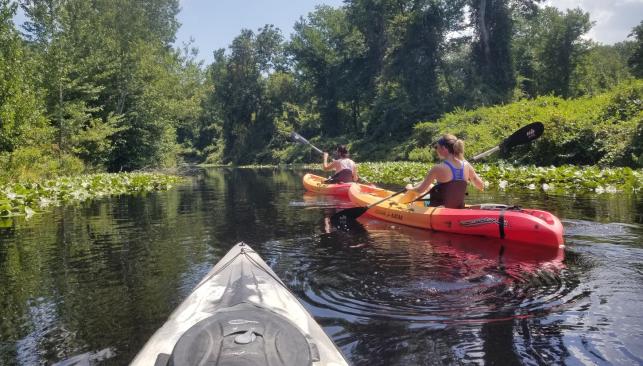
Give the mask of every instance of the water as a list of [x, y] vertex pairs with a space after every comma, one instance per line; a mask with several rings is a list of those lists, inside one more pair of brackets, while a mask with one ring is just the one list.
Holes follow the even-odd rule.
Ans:
[[304, 193], [300, 179], [304, 172], [278, 169], [212, 169], [197, 173], [178, 189], [141, 196], [116, 197], [64, 208], [25, 220], [0, 221], [0, 365], [72, 364], [82, 362], [115, 365], [127, 364], [145, 342], [218, 259], [239, 240], [248, 242], [287, 284], [354, 365], [511, 364], [604, 364], [637, 365], [643, 364], [643, 244], [643, 200], [622, 195], [574, 197], [491, 192], [469, 196], [472, 202], [500, 202], [547, 209], [561, 218], [565, 227], [566, 250], [531, 250], [494, 240], [424, 231], [369, 219], [360, 219], [363, 227], [345, 231], [332, 229], [326, 219], [339, 207], [349, 207], [347, 201]]

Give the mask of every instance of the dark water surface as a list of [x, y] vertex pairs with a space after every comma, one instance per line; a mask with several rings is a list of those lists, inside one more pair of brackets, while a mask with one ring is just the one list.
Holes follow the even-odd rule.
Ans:
[[369, 219], [361, 220], [364, 230], [338, 231], [326, 226], [326, 218], [338, 207], [346, 207], [346, 201], [304, 193], [300, 179], [304, 172], [278, 169], [212, 169], [198, 173], [178, 189], [141, 196], [117, 197], [60, 209], [29, 220], [0, 221], [0, 365], [48, 365], [62, 360], [121, 365], [129, 362], [146, 341], [205, 274], [237, 241], [247, 241], [288, 285], [354, 365], [513, 364], [596, 364], [643, 365], [643, 199], [624, 195], [582, 196], [546, 196], [539, 193], [488, 193], [469, 196], [471, 202], [500, 202], [550, 210], [564, 221], [566, 246], [564, 250], [537, 250], [486, 239], [416, 230]]

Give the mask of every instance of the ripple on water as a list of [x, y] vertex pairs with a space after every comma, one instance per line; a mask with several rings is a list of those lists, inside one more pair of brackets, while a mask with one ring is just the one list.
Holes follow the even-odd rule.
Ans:
[[300, 245], [318, 246], [317, 255], [308, 254], [306, 267], [288, 266], [302, 270], [289, 274], [289, 284], [299, 288], [304, 301], [340, 318], [372, 318], [411, 322], [415, 325], [440, 328], [453, 323], [476, 321], [480, 322], [491, 321], [502, 308], [513, 309], [517, 317], [554, 307], [565, 291], [564, 284], [557, 273], [564, 268], [562, 249], [535, 251], [507, 245], [502, 246], [496, 241], [471, 237], [434, 233], [408, 228], [396, 227], [368, 220], [365, 226], [369, 236], [366, 247], [353, 250], [349, 244], [330, 255], [323, 247], [322, 240], [310, 240]]

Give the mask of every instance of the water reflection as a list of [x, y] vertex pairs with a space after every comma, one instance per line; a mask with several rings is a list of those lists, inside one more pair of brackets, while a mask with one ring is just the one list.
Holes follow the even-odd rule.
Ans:
[[344, 198], [305, 194], [300, 182], [304, 172], [281, 169], [240, 169], [224, 168], [201, 171], [176, 190], [141, 196], [123, 196], [59, 209], [30, 221], [14, 220], [0, 224], [0, 364], [51, 364], [61, 360], [120, 365], [126, 364], [215, 262], [237, 241], [246, 240], [290, 287], [355, 365], [465, 364], [470, 363], [509, 364], [641, 364], [643, 355], [643, 316], [639, 310], [643, 277], [643, 231], [640, 221], [641, 199], [614, 195], [578, 197], [546, 196], [536, 193], [487, 192], [469, 197], [476, 202], [504, 202], [553, 211], [564, 220], [567, 250], [528, 247], [496, 240], [432, 232], [394, 225], [363, 217], [357, 226], [338, 230], [328, 220], [335, 211], [351, 206]]

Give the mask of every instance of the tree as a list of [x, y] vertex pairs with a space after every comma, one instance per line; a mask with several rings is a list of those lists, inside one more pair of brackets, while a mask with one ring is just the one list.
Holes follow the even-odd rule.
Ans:
[[116, 124], [119, 118], [111, 113], [101, 116], [102, 107], [97, 103], [100, 93], [104, 88], [95, 78], [96, 70], [100, 69], [102, 59], [95, 57], [94, 47], [100, 42], [94, 35], [94, 13], [88, 2], [81, 1], [47, 0], [25, 0], [22, 6], [29, 20], [24, 26], [37, 59], [40, 87], [44, 90], [48, 116], [56, 128], [56, 140], [59, 154], [75, 154], [94, 167], [103, 168], [107, 162], [112, 148], [109, 137], [118, 131]]
[[[250, 30], [244, 29], [234, 40], [230, 48], [230, 56], [226, 55], [223, 49], [214, 52], [215, 60], [210, 67], [209, 73], [212, 89], [205, 102], [201, 130], [203, 134], [201, 145], [211, 146], [210, 150], [221, 162], [246, 163], [256, 161], [259, 153], [264, 150], [271, 139], [274, 131], [274, 116], [279, 110], [280, 102], [272, 100], [267, 90], [267, 81], [272, 73], [282, 73], [286, 69], [283, 48], [283, 40], [280, 30], [271, 25], [263, 27], [257, 34]], [[212, 140], [218, 138], [221, 142], [212, 144]]]
[[613, 88], [619, 84], [632, 77], [627, 65], [628, 57], [631, 53], [632, 46], [631, 42], [623, 42], [613, 45], [592, 45], [580, 59], [572, 75], [570, 82], [570, 95], [574, 97], [586, 95], [595, 95]]
[[360, 130], [359, 115], [363, 81], [362, 61], [366, 50], [363, 37], [349, 22], [344, 9], [336, 9], [326, 6], [320, 6], [305, 19], [301, 19], [294, 25], [295, 32], [287, 49], [296, 61], [295, 70], [302, 84], [310, 85], [312, 96], [316, 99], [321, 117], [321, 135], [336, 136], [344, 132]]
[[14, 25], [12, 20], [17, 10], [17, 6], [9, 0], [0, 0], [0, 153], [10, 153], [20, 148], [47, 144], [51, 135], [44, 114], [44, 109], [38, 95], [38, 90], [31, 76], [34, 70], [33, 63], [28, 56], [27, 50]]
[[639, 26], [634, 27], [632, 31], [629, 35], [629, 37], [635, 37], [635, 41], [636, 45], [633, 53], [628, 60], [628, 64], [632, 70], [632, 74], [638, 78], [643, 78], [643, 21], [638, 25]]
[[472, 45], [472, 59], [474, 67], [472, 74], [472, 78], [470, 82], [472, 89], [479, 89], [474, 97], [479, 103], [488, 104], [494, 104], [507, 101], [511, 98], [515, 82], [514, 67], [512, 57], [512, 43], [513, 23], [508, 1], [504, 0], [473, 0], [470, 4], [472, 22], [476, 38]]
[[565, 14], [553, 7], [548, 7], [542, 10], [537, 20], [538, 23], [534, 30], [533, 36], [536, 42], [534, 46], [536, 57], [536, 73], [535, 78], [538, 94], [552, 93], [558, 96], [567, 97], [571, 96], [571, 82], [573, 72], [588, 48], [588, 41], [583, 40], [581, 36], [588, 32], [592, 25], [588, 14], [579, 9], [567, 10]]

